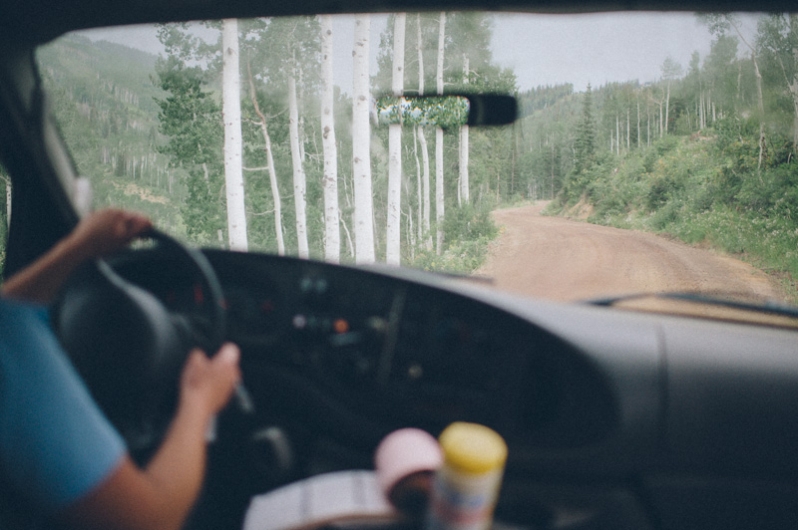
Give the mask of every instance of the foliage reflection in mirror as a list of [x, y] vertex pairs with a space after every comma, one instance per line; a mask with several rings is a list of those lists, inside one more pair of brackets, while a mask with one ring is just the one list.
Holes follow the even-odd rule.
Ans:
[[483, 95], [410, 96], [397, 97], [393, 96], [383, 96], [376, 101], [376, 112], [379, 125], [385, 126], [394, 124], [432, 126], [438, 126], [444, 129], [456, 128], [462, 126], [503, 125], [511, 123], [517, 118], [517, 107], [515, 98], [510, 95]]

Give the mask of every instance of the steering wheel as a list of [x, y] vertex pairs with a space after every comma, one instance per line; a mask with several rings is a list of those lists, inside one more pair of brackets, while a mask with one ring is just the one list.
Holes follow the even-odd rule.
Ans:
[[[107, 260], [98, 260], [83, 267], [70, 278], [60, 293], [51, 311], [52, 323], [59, 340], [99, 406], [125, 439], [131, 452], [152, 449], [163, 435], [176, 409], [182, 368], [191, 348], [199, 347], [211, 355], [220, 348], [226, 333], [226, 318], [221, 287], [213, 268], [202, 253], [153, 228], [144, 236], [157, 244], [146, 256], [152, 256], [169, 267], [175, 267], [180, 277], [195, 278], [192, 307], [180, 311], [170, 310], [150, 291], [123, 278]], [[116, 259], [134, 263], [142, 251], [131, 250]]]

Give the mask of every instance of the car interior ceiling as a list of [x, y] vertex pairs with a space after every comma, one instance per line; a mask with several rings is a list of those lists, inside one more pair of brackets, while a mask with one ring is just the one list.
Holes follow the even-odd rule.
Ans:
[[692, 11], [715, 12], [743, 11], [784, 12], [794, 9], [794, 2], [787, 0], [766, 0], [753, 3], [743, 0], [647, 0], [633, 1], [589, 0], [502, 0], [498, 2], [482, 0], [403, 0], [387, 2], [372, 2], [368, 0], [352, 0], [331, 2], [327, 0], [310, 0], [302, 2], [258, 2], [251, 0], [233, 0], [225, 2], [192, 1], [164, 2], [153, 0], [138, 0], [134, 2], [108, 2], [101, 0], [83, 0], [65, 3], [58, 0], [13, 0], [6, 3], [0, 25], [3, 30], [0, 39], [17, 42], [43, 43], [68, 31], [106, 26], [238, 17], [312, 15], [323, 13], [385, 12], [395, 10], [418, 11], [483, 9], [501, 11], [521, 11], [547, 13], [584, 13], [608, 11]]

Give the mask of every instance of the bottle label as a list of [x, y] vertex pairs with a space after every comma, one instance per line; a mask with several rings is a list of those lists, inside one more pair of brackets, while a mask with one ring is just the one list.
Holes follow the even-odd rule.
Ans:
[[458, 473], [444, 467], [438, 473], [434, 481], [427, 524], [427, 530], [484, 530], [490, 526], [500, 484], [501, 476], [501, 470], [477, 476]]

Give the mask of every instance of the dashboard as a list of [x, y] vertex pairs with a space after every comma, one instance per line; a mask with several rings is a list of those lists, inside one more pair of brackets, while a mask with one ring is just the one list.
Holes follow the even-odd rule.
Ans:
[[[459, 280], [398, 268], [357, 268], [275, 256], [207, 250], [205, 254], [220, 277], [228, 316], [227, 338], [241, 345], [241, 370], [257, 411], [252, 417], [225, 420], [211, 468], [217, 486], [207, 497], [217, 499], [226, 491], [225, 506], [244, 506], [250, 494], [324, 471], [369, 467], [377, 442], [394, 429], [412, 425], [436, 434], [454, 420], [486, 423], [506, 437], [510, 450], [497, 520], [525, 528], [783, 528], [798, 525], [798, 451], [798, 334], [789, 330], [638, 313], [576, 304], [563, 305], [514, 297]], [[156, 257], [133, 260], [119, 270], [157, 295], [172, 312], [196, 302], [195, 279], [170, 275], [168, 266]], [[291, 449], [291, 464], [278, 464], [274, 439], [265, 444], [259, 435], [272, 428]], [[229, 502], [230, 491], [240, 491], [238, 502]]]

